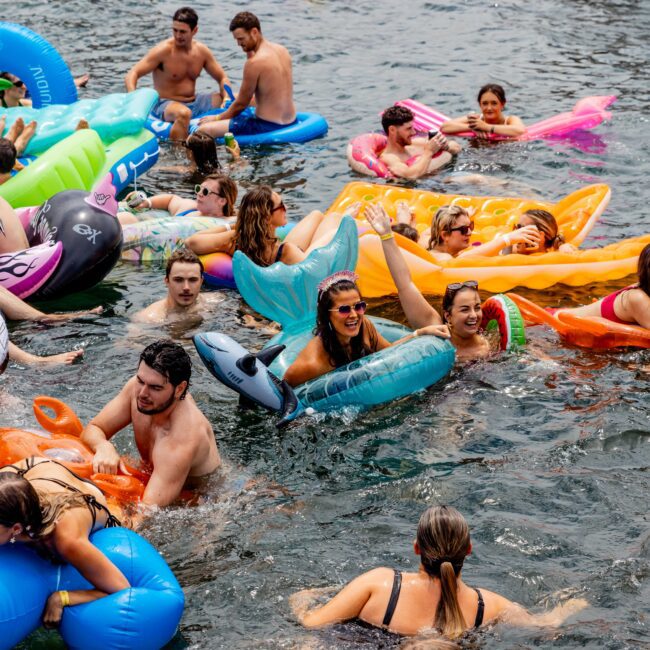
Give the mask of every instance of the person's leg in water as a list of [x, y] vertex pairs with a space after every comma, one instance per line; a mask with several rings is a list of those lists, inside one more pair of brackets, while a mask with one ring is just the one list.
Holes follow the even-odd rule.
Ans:
[[8, 253], [23, 250], [29, 247], [28, 241], [23, 227], [13, 209], [6, 200], [0, 197], [0, 253]]
[[14, 142], [18, 155], [21, 155], [25, 150], [28, 144], [35, 132], [37, 127], [37, 122], [33, 120], [25, 126], [17, 137]]
[[343, 214], [339, 213], [331, 213], [326, 215], [319, 211], [313, 211], [303, 218], [286, 236], [285, 241], [298, 246], [305, 252], [309, 252], [314, 249], [326, 245], [331, 239], [337, 230], [344, 215], [349, 215], [354, 218], [358, 214], [361, 203], [353, 203]]
[[173, 122], [169, 137], [170, 140], [181, 141], [185, 141], [188, 135], [190, 121], [192, 117], [192, 110], [180, 102], [171, 101], [165, 108], [163, 115], [164, 121]]
[[21, 349], [10, 341], [9, 344], [9, 358], [13, 361], [30, 365], [40, 364], [44, 365], [61, 364], [70, 365], [76, 360], [81, 358], [84, 352], [83, 349], [76, 350], [54, 355], [44, 356], [36, 356]]

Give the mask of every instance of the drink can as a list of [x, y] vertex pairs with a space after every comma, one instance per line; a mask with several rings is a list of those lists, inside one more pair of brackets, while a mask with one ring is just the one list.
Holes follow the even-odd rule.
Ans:
[[226, 147], [233, 149], [235, 144], [235, 139], [233, 133], [229, 132], [226, 132], [224, 136], [224, 142]]
[[131, 209], [135, 208], [148, 198], [147, 197], [146, 193], [142, 191], [135, 191], [132, 196], [128, 199], [127, 204]]

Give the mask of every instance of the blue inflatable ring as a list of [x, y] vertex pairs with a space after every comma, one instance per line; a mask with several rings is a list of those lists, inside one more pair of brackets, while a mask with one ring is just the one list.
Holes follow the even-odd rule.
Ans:
[[19, 24], [0, 21], [0, 70], [6, 70], [19, 77], [25, 84], [31, 96], [34, 109], [55, 104], [68, 104], [77, 101], [77, 91], [70, 70], [56, 49], [45, 39], [31, 30]]
[[[85, 604], [68, 607], [64, 610], [60, 632], [68, 648], [79, 649], [160, 649], [174, 636], [184, 608], [184, 595], [174, 575], [160, 554], [145, 540], [134, 532], [124, 528], [110, 528], [101, 530], [91, 535], [91, 541], [122, 571], [132, 587]], [[0, 548], [0, 650], [12, 648], [40, 625], [45, 602], [51, 593], [58, 590], [92, 589], [91, 585], [70, 565], [55, 565], [37, 555], [32, 549], [17, 544]]]

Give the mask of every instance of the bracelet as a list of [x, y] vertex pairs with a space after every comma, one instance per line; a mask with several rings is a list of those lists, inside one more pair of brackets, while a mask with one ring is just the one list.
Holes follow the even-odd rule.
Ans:
[[151, 199], [148, 196], [147, 198], [146, 196], [145, 201], [147, 204], [149, 209], [151, 209], [153, 208]]
[[509, 234], [505, 234], [504, 236], [503, 234], [503, 241], [505, 242], [506, 246], [510, 246], [511, 244], [510, 236]]
[[69, 592], [66, 590], [60, 590], [58, 592], [62, 607], [65, 607], [70, 606], [70, 601]]
[[392, 230], [390, 233], [386, 233], [382, 235], [380, 235], [380, 240], [383, 241], [387, 241], [391, 239], [393, 239], [393, 235]]
[[414, 338], [419, 336], [418, 332], [419, 330], [417, 329], [415, 330], [414, 330], [413, 334]]

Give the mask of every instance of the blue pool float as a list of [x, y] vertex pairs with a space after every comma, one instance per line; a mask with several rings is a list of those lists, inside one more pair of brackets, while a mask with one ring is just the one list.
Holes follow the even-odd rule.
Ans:
[[[65, 608], [59, 630], [68, 648], [88, 650], [94, 648], [105, 650], [143, 649], [160, 649], [173, 638], [182, 615], [184, 606], [184, 594], [174, 575], [160, 554], [145, 540], [134, 532], [124, 528], [101, 529], [90, 536], [91, 542], [109, 558], [122, 572], [130, 583], [130, 587], [92, 602]], [[0, 650], [12, 648], [40, 625], [45, 604], [50, 594], [58, 590], [93, 589], [92, 585], [70, 565], [53, 565], [22, 544], [0, 547]]]
[[[293, 389], [282, 378], [286, 370], [311, 338], [316, 319], [317, 285], [325, 277], [336, 271], [353, 270], [356, 266], [358, 251], [357, 227], [352, 217], [345, 217], [329, 246], [313, 251], [302, 263], [289, 266], [277, 263], [269, 267], [259, 267], [239, 251], [233, 258], [233, 272], [240, 292], [249, 305], [264, 316], [281, 324], [283, 330], [263, 347], [261, 353], [251, 354], [228, 336], [215, 332], [194, 335], [195, 347], [206, 366], [215, 377], [250, 401], [281, 414], [279, 427], [296, 418], [308, 408], [320, 411], [335, 410], [349, 405], [366, 408], [394, 400], [431, 386], [445, 377], [452, 369], [455, 359], [455, 349], [448, 341], [431, 336], [413, 338], [398, 346], [385, 349], [327, 373]], [[385, 319], [370, 317], [382, 336], [393, 343], [412, 331]]]
[[9, 22], [0, 21], [0, 69], [11, 72], [22, 80], [29, 91], [35, 109], [56, 104], [67, 104], [77, 101], [77, 90], [68, 67], [54, 47], [41, 36], [24, 26]]

